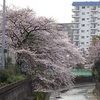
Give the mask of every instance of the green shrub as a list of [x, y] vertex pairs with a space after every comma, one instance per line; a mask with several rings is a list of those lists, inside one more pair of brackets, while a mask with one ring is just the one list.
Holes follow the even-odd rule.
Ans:
[[8, 56], [8, 58], [7, 56], [5, 60], [6, 62], [6, 67], [8, 67], [12, 65], [12, 58]]
[[7, 80], [7, 82], [8, 84], [21, 80], [25, 79], [25, 76], [23, 75], [11, 75]]
[[[19, 70], [16, 71], [17, 66], [16, 68], [14, 67], [10, 67], [5, 69], [0, 69], [0, 87], [6, 85], [4, 84], [9, 84], [14, 82], [17, 81], [22, 80], [26, 78], [27, 77], [19, 72]], [[19, 73], [17, 73], [18, 71]]]
[[92, 72], [93, 78], [96, 80], [94, 81], [99, 81], [100, 83], [100, 61], [96, 61], [92, 68]]
[[9, 76], [9, 75], [6, 70], [0, 69], [0, 83], [5, 82], [6, 82]]

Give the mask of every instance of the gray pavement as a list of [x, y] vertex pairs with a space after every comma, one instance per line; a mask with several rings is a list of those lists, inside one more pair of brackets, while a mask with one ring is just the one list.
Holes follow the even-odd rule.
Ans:
[[94, 87], [90, 89], [87, 91], [87, 96], [89, 100], [98, 100], [96, 96], [93, 95], [93, 93]]
[[52, 95], [49, 100], [99, 100], [93, 95], [94, 85], [95, 84], [91, 84], [85, 85], [81, 84], [81, 85], [78, 86], [78, 85], [74, 88], [63, 93], [56, 93], [58, 92], [52, 93]]

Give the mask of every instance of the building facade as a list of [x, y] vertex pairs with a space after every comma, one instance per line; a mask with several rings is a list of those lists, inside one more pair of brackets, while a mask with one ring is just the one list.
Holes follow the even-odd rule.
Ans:
[[73, 43], [73, 36], [71, 26], [72, 28], [72, 23], [58, 23], [58, 25], [59, 29], [57, 30], [62, 31], [66, 33], [67, 33], [68, 36], [71, 43]]
[[73, 2], [72, 5], [74, 8], [72, 9], [73, 13], [72, 18], [73, 16], [73, 22], [72, 20], [73, 25], [72, 29], [73, 37], [73, 42], [76, 46], [80, 47], [83, 53], [83, 56], [88, 56], [89, 51], [88, 50], [91, 42], [94, 36], [95, 37], [96, 35], [100, 35], [100, 1], [96, 2]]

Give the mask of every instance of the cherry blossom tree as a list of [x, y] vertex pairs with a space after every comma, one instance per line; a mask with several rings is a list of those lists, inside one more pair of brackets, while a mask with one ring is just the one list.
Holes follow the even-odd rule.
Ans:
[[68, 41], [68, 39], [67, 34], [58, 31], [58, 27], [55, 21], [51, 19], [49, 19], [42, 17], [37, 17], [34, 12], [34, 11], [28, 8], [22, 9], [15, 9], [7, 8], [6, 15], [6, 35], [7, 39], [6, 43], [8, 48], [13, 48], [16, 53], [16, 63], [22, 66], [22, 71], [26, 72], [32, 75], [32, 77], [34, 81], [34, 89], [38, 91], [50, 91], [55, 90], [66, 87], [71, 87], [73, 84], [73, 80], [75, 76], [71, 73], [69, 69], [70, 67], [74, 67], [77, 63], [82, 63], [85, 61], [84, 60], [76, 47]]

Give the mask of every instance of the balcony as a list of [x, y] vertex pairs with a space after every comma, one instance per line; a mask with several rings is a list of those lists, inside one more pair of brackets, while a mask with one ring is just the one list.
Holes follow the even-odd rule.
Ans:
[[97, 12], [97, 9], [91, 9], [91, 12]]
[[97, 14], [93, 14], [92, 13], [91, 18], [98, 18], [98, 15]]
[[73, 39], [74, 42], [79, 41], [79, 39]]
[[81, 10], [77, 9], [72, 9], [72, 12], [79, 12]]
[[95, 30], [91, 30], [90, 34], [91, 33], [92, 34], [96, 34], [98, 32]]
[[79, 35], [79, 31], [77, 34], [77, 32], [73, 32], [73, 35]]
[[95, 20], [91, 20], [91, 23], [97, 23], [97, 21]]
[[70, 29], [79, 29], [79, 26], [74, 26]]
[[92, 36], [96, 36], [96, 32], [91, 32], [90, 36], [91, 35]]
[[73, 17], [71, 18], [80, 17], [79, 14], [75, 14], [71, 16]]
[[71, 22], [73, 23], [79, 23], [79, 20], [75, 20], [73, 21]]
[[90, 27], [91, 30], [97, 30], [97, 27], [92, 27], [94, 26]]

